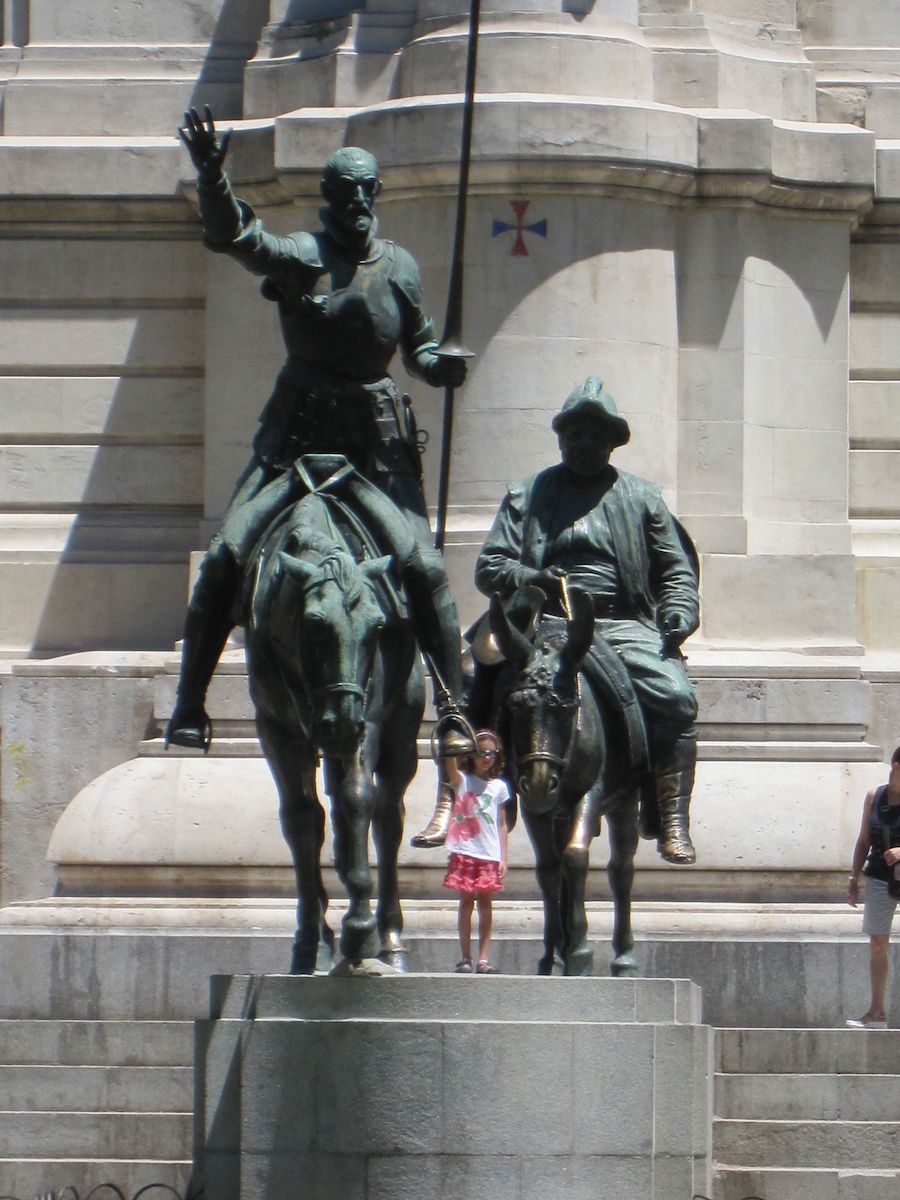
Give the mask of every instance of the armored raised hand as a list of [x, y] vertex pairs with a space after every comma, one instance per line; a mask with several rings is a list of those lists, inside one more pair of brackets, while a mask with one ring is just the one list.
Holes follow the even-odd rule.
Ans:
[[231, 130], [224, 131], [220, 136], [217, 132], [211, 110], [207, 104], [203, 117], [194, 107], [185, 112], [185, 125], [178, 129], [178, 133], [188, 151], [201, 181], [211, 183], [220, 178], [223, 172], [223, 163], [226, 156]]

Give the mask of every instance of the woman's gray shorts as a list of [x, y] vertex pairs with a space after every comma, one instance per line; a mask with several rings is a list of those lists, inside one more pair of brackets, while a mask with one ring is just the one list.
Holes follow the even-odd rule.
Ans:
[[898, 901], [889, 895], [887, 882], [869, 877], [865, 878], [863, 933], [869, 936], [890, 934], [893, 917]]

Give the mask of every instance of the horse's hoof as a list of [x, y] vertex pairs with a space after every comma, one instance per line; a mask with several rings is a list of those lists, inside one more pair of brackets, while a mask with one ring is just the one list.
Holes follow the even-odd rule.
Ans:
[[613, 959], [610, 965], [610, 972], [613, 977], [633, 977], [638, 975], [638, 965], [636, 960], [631, 953], [620, 955]]
[[592, 949], [586, 949], [567, 955], [565, 963], [565, 975], [569, 977], [590, 977], [593, 973], [594, 957]]
[[316, 947], [309, 949], [308, 947], [295, 945], [292, 952], [290, 970], [290, 975], [312, 975], [316, 972], [317, 958]]
[[393, 949], [382, 951], [378, 956], [378, 960], [391, 968], [395, 971], [401, 973], [407, 973], [408, 969], [408, 952], [402, 948], [391, 948]]
[[399, 974], [398, 969], [376, 958], [364, 958], [354, 962], [342, 957], [329, 972], [332, 977], [340, 977], [365, 978]]

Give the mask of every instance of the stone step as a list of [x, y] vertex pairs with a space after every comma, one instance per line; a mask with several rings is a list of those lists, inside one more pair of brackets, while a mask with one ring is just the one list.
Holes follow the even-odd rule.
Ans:
[[0, 1063], [9, 1065], [34, 1064], [54, 1064], [60, 1066], [107, 1065], [152, 1067], [167, 1066], [184, 1067], [193, 1063], [193, 1023], [189, 1020], [110, 1020], [0, 1019]]
[[749, 1197], [763, 1197], [767, 1200], [896, 1200], [900, 1192], [900, 1169], [875, 1170], [828, 1168], [774, 1168], [718, 1167], [714, 1170], [714, 1200], [745, 1200]]
[[72, 1111], [193, 1113], [193, 1070], [189, 1065], [176, 1067], [16, 1065], [0, 1065], [0, 1093], [6, 1104], [24, 1111]]
[[763, 1074], [716, 1074], [714, 1082], [714, 1111], [719, 1118], [791, 1120], [797, 1119], [875, 1121], [896, 1110], [900, 1079], [892, 1074], [781, 1074], [772, 1072]]
[[[157, 1183], [173, 1191], [147, 1191], [147, 1200], [157, 1196], [173, 1199], [172, 1192], [180, 1198], [187, 1195], [193, 1166], [189, 1158], [174, 1160], [89, 1159], [85, 1158], [60, 1159], [0, 1158], [0, 1185], [3, 1195], [27, 1200], [52, 1193], [60, 1197], [66, 1189], [74, 1189], [77, 1195], [84, 1198], [104, 1183], [114, 1184], [125, 1197], [134, 1197], [140, 1189]], [[97, 1195], [114, 1196], [106, 1188]]]
[[[713, 1124], [713, 1160], [719, 1166], [859, 1168], [885, 1170], [895, 1169], [900, 1161], [900, 1121], [764, 1120], [722, 1119], [715, 1117]], [[766, 1193], [766, 1200], [774, 1199]]]
[[147, 1112], [141, 1113], [45, 1111], [26, 1111], [0, 1110], [0, 1157], [14, 1157], [26, 1148], [33, 1159], [114, 1159], [128, 1161], [148, 1160], [179, 1161], [191, 1158], [193, 1114]]
[[900, 1074], [900, 1030], [871, 1031], [836, 1028], [817, 1029], [759, 1028], [720, 1028], [716, 1034], [716, 1070], [722, 1073], [756, 1074], [761, 1073], [802, 1073], [848, 1075], [871, 1074]]

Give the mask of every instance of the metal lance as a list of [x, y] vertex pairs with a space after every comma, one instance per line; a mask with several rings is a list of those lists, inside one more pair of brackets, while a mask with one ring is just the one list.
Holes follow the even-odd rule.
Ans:
[[[435, 353], [442, 357], [464, 359], [473, 357], [473, 352], [466, 348], [461, 341], [466, 210], [472, 135], [478, 34], [480, 15], [480, 0], [472, 0], [469, 24], [460, 162], [457, 197], [456, 223], [443, 337]], [[447, 386], [444, 391], [442, 438], [435, 535], [435, 547], [442, 551], [445, 539], [449, 487], [455, 387]]]

